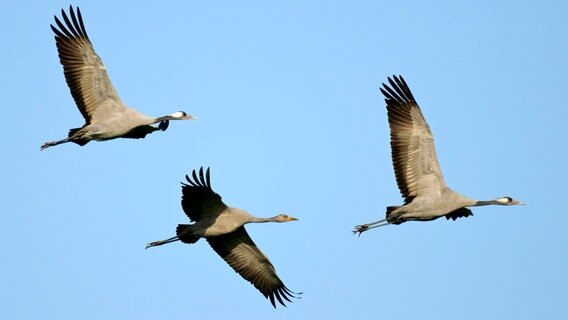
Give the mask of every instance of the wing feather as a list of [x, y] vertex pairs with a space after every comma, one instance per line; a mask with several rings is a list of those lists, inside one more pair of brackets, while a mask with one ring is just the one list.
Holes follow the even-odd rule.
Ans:
[[184, 211], [191, 221], [198, 221], [206, 217], [213, 216], [217, 216], [228, 207], [222, 202], [221, 196], [214, 192], [211, 187], [210, 180], [210, 171], [208, 167], [206, 174], [207, 179], [204, 178], [203, 171], [203, 167], [201, 167], [199, 171], [199, 178], [196, 172], [197, 171], [193, 170], [191, 179], [187, 174], [186, 177], [187, 183], [182, 183], [182, 199], [181, 203]]
[[141, 125], [143, 126], [138, 126], [134, 128], [125, 134], [121, 136], [121, 138], [140, 139], [144, 138], [146, 135], [152, 133], [152, 132], [160, 130], [159, 128], [154, 127], [151, 125]]
[[436, 155], [433, 136], [427, 123], [408, 86], [402, 76], [388, 78], [389, 85], [384, 84], [380, 90], [385, 97], [391, 136], [391, 148], [393, 165], [398, 186], [406, 204], [410, 202], [417, 196], [428, 192], [440, 192], [446, 185], [442, 175]]
[[457, 209], [445, 215], [445, 216], [447, 220], [452, 219], [455, 221], [456, 219], [465, 217], [466, 218], [470, 216], [473, 216], [473, 214], [471, 210], [465, 207], [463, 207], [458, 209]]
[[243, 226], [230, 233], [215, 237], [210, 237], [206, 239], [215, 252], [222, 258], [238, 273], [245, 279], [253, 284], [266, 298], [270, 300], [271, 304], [276, 308], [276, 301], [285, 307], [285, 301], [291, 302], [290, 298], [296, 298], [295, 293], [289, 290], [280, 279], [277, 275], [274, 267], [266, 256], [260, 250], [255, 244], [248, 234]]
[[61, 15], [65, 24], [55, 15], [56, 27], [51, 24], [51, 28], [55, 34], [56, 45], [59, 54], [60, 62], [63, 66], [65, 77], [73, 98], [86, 123], [95, 123], [105, 118], [111, 117], [116, 113], [123, 112], [125, 108], [122, 103], [109, 77], [102, 61], [95, 51], [87, 34], [79, 7], [76, 15], [72, 6], [69, 6], [70, 19], [63, 9]]

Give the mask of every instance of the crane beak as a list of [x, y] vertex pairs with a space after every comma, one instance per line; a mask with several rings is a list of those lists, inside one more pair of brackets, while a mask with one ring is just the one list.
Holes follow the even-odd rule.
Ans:
[[287, 220], [288, 221], [295, 221], [299, 220], [299, 219], [289, 216]]
[[511, 202], [513, 203], [511, 204], [516, 205], [524, 205], [526, 204], [520, 201], [515, 200]]

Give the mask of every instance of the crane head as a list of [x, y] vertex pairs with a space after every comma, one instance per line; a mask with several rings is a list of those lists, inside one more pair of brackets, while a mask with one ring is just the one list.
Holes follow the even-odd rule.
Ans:
[[525, 205], [524, 203], [519, 201], [515, 200], [508, 196], [504, 196], [506, 197], [501, 197], [496, 199], [495, 201], [499, 203], [497, 204], [509, 206], [514, 205]]
[[292, 217], [285, 214], [280, 214], [274, 217], [274, 219], [275, 222], [284, 222], [295, 221], [299, 219]]
[[175, 112], [170, 115], [172, 121], [173, 120], [185, 120], [192, 119], [196, 119], [198, 118], [191, 115], [188, 115], [186, 112], [182, 111], [178, 111], [176, 112]]

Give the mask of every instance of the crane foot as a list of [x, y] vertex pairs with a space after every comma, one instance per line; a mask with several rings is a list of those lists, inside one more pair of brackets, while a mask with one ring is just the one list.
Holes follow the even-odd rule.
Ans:
[[359, 225], [355, 226], [355, 228], [352, 232], [355, 234], [359, 233], [358, 234], [359, 238], [361, 234], [369, 229], [369, 225], [367, 224], [361, 224], [363, 225]]

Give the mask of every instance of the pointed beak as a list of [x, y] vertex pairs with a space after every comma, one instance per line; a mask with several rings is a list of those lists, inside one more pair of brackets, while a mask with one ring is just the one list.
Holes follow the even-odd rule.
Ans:
[[289, 216], [287, 221], [295, 221], [299, 220], [299, 219]]
[[514, 200], [512, 203], [515, 205], [524, 205], [526, 204], [520, 201]]
[[183, 119], [197, 120], [198, 118], [196, 116], [188, 115], [186, 116], [184, 116]]

